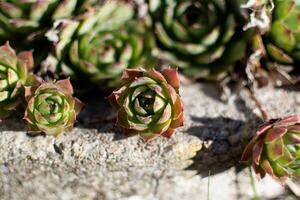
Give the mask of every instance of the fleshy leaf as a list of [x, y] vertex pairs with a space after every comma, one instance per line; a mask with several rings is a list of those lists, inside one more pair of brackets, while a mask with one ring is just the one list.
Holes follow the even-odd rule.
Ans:
[[285, 127], [294, 125], [298, 123], [300, 123], [300, 117], [296, 115], [292, 115], [294, 116], [289, 116], [284, 118], [277, 123], [276, 122], [276, 127]]
[[271, 143], [275, 140], [277, 140], [277, 139], [282, 137], [283, 135], [287, 133], [287, 129], [282, 127], [277, 127], [279, 128], [273, 128], [268, 131], [266, 136], [265, 141], [267, 143]]
[[284, 148], [284, 144], [282, 138], [277, 138], [279, 139], [274, 140], [266, 145], [266, 150], [267, 154], [270, 159], [270, 160], [275, 161], [280, 158], [283, 154]]
[[69, 79], [63, 79], [65, 80], [60, 80], [55, 83], [55, 84], [60, 90], [61, 91], [66, 94], [73, 94], [74, 90], [73, 92], [73, 88], [72, 85]]
[[252, 152], [253, 150], [253, 161], [256, 165], [260, 165], [259, 164], [261, 158], [261, 156], [263, 149], [263, 143], [262, 141], [258, 141], [258, 142], [254, 144], [253, 148]]
[[178, 92], [180, 86], [180, 82], [179, 75], [177, 71], [178, 70], [172, 69], [166, 69], [162, 71], [162, 72], [166, 79], [169, 84]]

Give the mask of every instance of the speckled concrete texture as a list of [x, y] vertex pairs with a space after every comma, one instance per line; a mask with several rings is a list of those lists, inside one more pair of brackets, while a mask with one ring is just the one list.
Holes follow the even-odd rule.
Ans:
[[[22, 120], [12, 117], [1, 122], [0, 131], [0, 199], [7, 200], [17, 200], [21, 199], [36, 200], [71, 200], [75, 199], [88, 200], [92, 199], [165, 200], [173, 200], [217, 199], [227, 200], [244, 199], [251, 199], [253, 195], [247, 168], [238, 162], [243, 147], [261, 121], [259, 117], [259, 112], [249, 98], [247, 92], [243, 91], [238, 95], [231, 95], [226, 102], [220, 101], [216, 86], [209, 84], [194, 84], [183, 86], [181, 92], [184, 101], [186, 122], [184, 127], [179, 129], [171, 139], [160, 138], [146, 145], [138, 136], [129, 137], [122, 135], [114, 123], [114, 113], [106, 101], [100, 98], [90, 102], [86, 102], [86, 106], [79, 118], [75, 129], [71, 132], [60, 136], [56, 138], [44, 136], [33, 137], [26, 134], [26, 127]], [[297, 88], [277, 88], [267, 87], [257, 91], [257, 96], [266, 106], [272, 116], [276, 117], [284, 115], [300, 113], [300, 94]], [[285, 199], [294, 197], [285, 197], [289, 192], [282, 187], [268, 178], [256, 184], [261, 199], [281, 198]]]

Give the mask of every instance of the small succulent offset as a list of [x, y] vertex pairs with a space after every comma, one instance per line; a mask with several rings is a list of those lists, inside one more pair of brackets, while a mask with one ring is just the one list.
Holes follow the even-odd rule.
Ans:
[[273, 177], [274, 179], [279, 181], [283, 183], [287, 177], [300, 177], [300, 116], [289, 116], [281, 119], [271, 120], [259, 128], [251, 142], [247, 146], [244, 151], [242, 156], [241, 161], [249, 161], [251, 162], [256, 173], [258, 178], [264, 177], [266, 173]]
[[24, 90], [23, 86], [27, 83], [30, 78], [29, 72], [33, 65], [33, 59], [31, 51], [26, 51], [22, 52], [17, 55], [14, 50], [10, 47], [9, 43], [7, 43], [0, 47], [0, 118], [6, 117], [17, 107], [21, 100], [23, 95]]
[[171, 137], [175, 129], [183, 125], [184, 120], [183, 117], [183, 105], [179, 93], [180, 82], [178, 74], [175, 69], [164, 69], [161, 73], [153, 69], [147, 71], [143, 69], [128, 69], [124, 71], [122, 78], [124, 85], [119, 89], [113, 92], [108, 98], [112, 105], [118, 108], [117, 124], [126, 132], [130, 134], [139, 134], [146, 142], [159, 136]]
[[80, 101], [72, 96], [73, 92], [73, 88], [68, 78], [64, 80], [60, 80], [54, 83], [47, 82], [43, 82], [39, 85], [25, 88], [25, 97], [28, 104], [26, 109], [24, 118], [28, 123], [31, 133], [44, 133], [48, 135], [56, 136], [62, 133], [62, 132], [71, 130], [73, 126], [76, 119], [76, 115], [80, 112], [82, 105]]

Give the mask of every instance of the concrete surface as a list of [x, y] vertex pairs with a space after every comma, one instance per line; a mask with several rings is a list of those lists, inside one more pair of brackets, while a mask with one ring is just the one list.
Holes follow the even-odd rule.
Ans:
[[[75, 129], [71, 132], [55, 138], [42, 136], [33, 137], [26, 134], [26, 127], [22, 120], [12, 117], [2, 122], [0, 128], [0, 200], [17, 200], [21, 199], [40, 200], [69, 200], [73, 199], [88, 200], [94, 199], [151, 200], [192, 200], [201, 199], [220, 200], [250, 199], [254, 196], [250, 184], [248, 169], [238, 163], [242, 148], [260, 122], [259, 113], [245, 91], [238, 95], [231, 95], [226, 103], [218, 100], [220, 95], [215, 85], [201, 83], [183, 86], [181, 92], [185, 106], [186, 125], [177, 131], [175, 135], [169, 140], [161, 138], [146, 145], [138, 136], [130, 137], [121, 134], [119, 130], [114, 124], [114, 112], [102, 97], [86, 102], [86, 106], [79, 118]], [[257, 95], [274, 117], [291, 114], [300, 113], [300, 95], [296, 88], [275, 88], [268, 87], [258, 91]], [[260, 182], [256, 182], [259, 195], [262, 199], [295, 199], [288, 190], [267, 178]]]

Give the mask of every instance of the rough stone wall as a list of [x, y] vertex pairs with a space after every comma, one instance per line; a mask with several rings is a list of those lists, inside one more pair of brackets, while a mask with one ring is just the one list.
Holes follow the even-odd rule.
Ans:
[[[85, 109], [79, 118], [79, 122], [73, 131], [55, 138], [43, 136], [32, 137], [26, 134], [26, 127], [22, 120], [12, 117], [2, 122], [0, 128], [0, 199], [7, 200], [15, 200], [24, 199], [37, 200], [41, 199], [46, 200], [54, 199], [67, 200], [75, 199], [88, 200], [92, 199], [165, 200], [179, 199], [184, 200], [207, 199], [220, 199], [224, 200], [249, 199], [253, 197], [247, 168], [238, 163], [242, 148], [260, 122], [259, 113], [245, 91], [240, 96], [232, 95], [227, 102], [217, 100], [220, 95], [217, 91], [216, 86], [208, 84], [196, 84], [183, 87], [181, 92], [185, 106], [186, 125], [177, 131], [171, 139], [160, 138], [146, 145], [138, 136], [128, 137], [121, 134], [119, 129], [114, 125], [113, 112], [107, 103], [100, 98], [88, 103]], [[300, 113], [300, 95], [296, 93], [297, 88], [276, 89], [270, 88], [265, 88], [258, 91], [258, 97], [266, 106], [273, 117], [291, 114]], [[256, 184], [259, 194], [264, 199], [270, 199], [276, 197], [280, 199], [297, 199], [289, 195], [289, 191], [268, 178]]]

